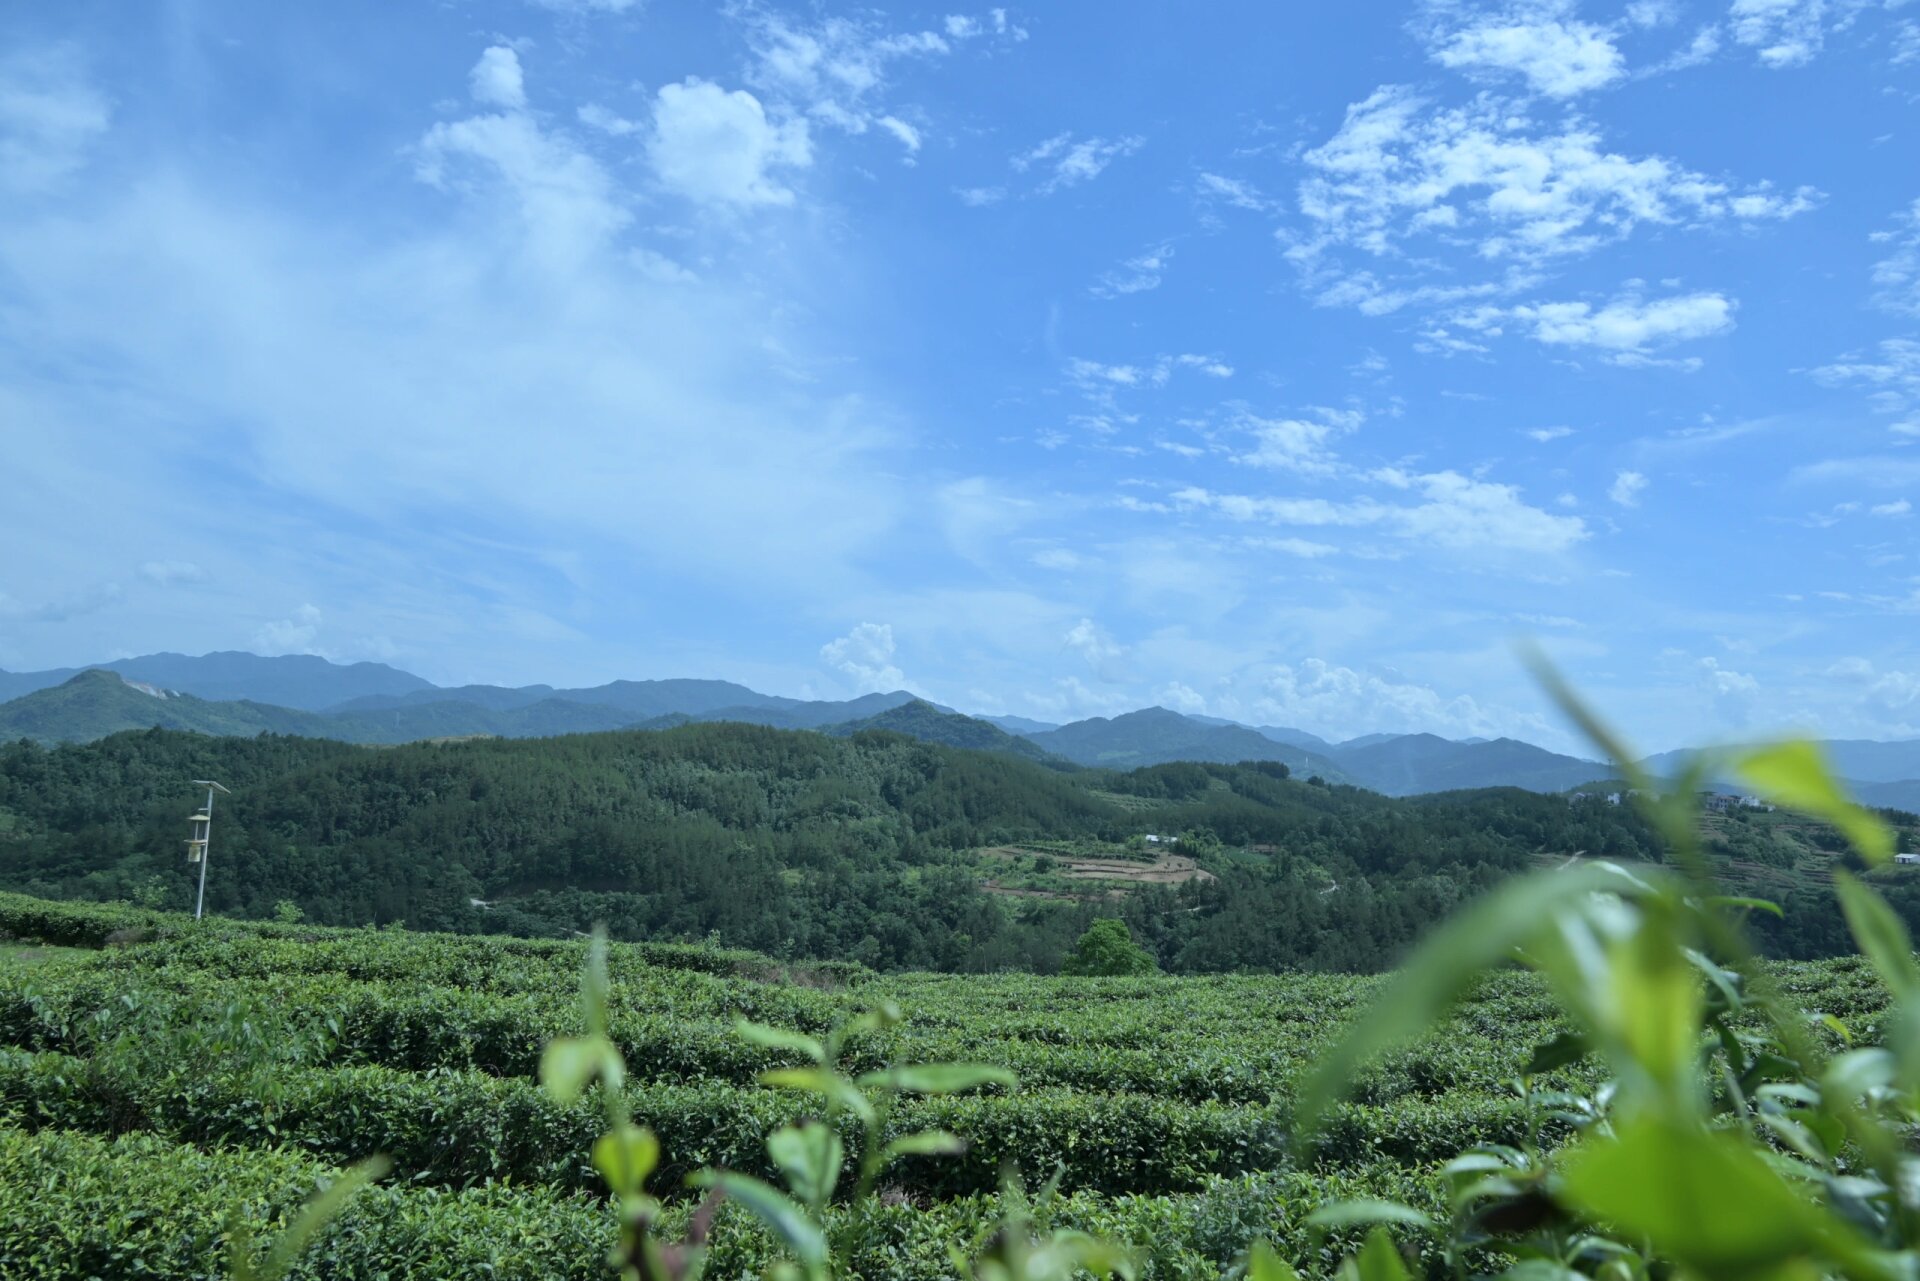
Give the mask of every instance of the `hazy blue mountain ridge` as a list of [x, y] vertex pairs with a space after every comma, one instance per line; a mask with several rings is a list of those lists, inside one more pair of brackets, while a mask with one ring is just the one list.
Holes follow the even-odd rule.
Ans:
[[0, 672], [0, 702], [61, 685], [85, 670], [102, 669], [116, 672], [133, 680], [211, 701], [251, 701], [304, 711], [321, 711], [352, 699], [439, 692], [426, 680], [380, 663], [335, 664], [315, 655], [261, 656], [239, 651], [222, 651], [199, 656], [159, 653], [74, 667], [22, 673]]
[[[863, 728], [890, 729], [932, 742], [1015, 755], [1031, 760], [1125, 769], [1182, 760], [1218, 763], [1278, 759], [1299, 775], [1400, 795], [1501, 786], [1556, 792], [1609, 776], [1607, 766], [1512, 739], [1448, 739], [1432, 734], [1369, 733], [1336, 743], [1309, 731], [1152, 709], [1058, 725], [1019, 716], [972, 717], [900, 690], [841, 700], [807, 700], [760, 693], [736, 682], [711, 679], [620, 680], [572, 690], [548, 685], [437, 687], [409, 673], [378, 663], [336, 664], [312, 655], [271, 657], [225, 651], [196, 657], [163, 652], [92, 667], [0, 675], [0, 737], [81, 742], [123, 730], [161, 726], [229, 736], [274, 732], [376, 744], [465, 736], [538, 737], [722, 720], [844, 734]], [[1837, 769], [1869, 804], [1920, 811], [1920, 741], [1834, 740], [1825, 745]], [[1668, 751], [1644, 762], [1656, 773], [1672, 773], [1685, 753]]]

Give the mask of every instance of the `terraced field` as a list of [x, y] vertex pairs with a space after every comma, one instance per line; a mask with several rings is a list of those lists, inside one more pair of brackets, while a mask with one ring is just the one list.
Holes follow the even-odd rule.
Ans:
[[[603, 1277], [616, 1226], [588, 1153], [606, 1124], [599, 1099], [560, 1104], [535, 1081], [544, 1045], [577, 1032], [584, 944], [230, 923], [0, 895], [0, 935], [42, 951], [37, 964], [0, 963], [0, 1277], [218, 1276], [235, 1225], [267, 1238], [339, 1168], [380, 1151], [394, 1168], [324, 1232], [297, 1275], [411, 1277]], [[815, 1035], [883, 1000], [898, 1003], [905, 1021], [853, 1042], [851, 1068], [963, 1060], [1011, 1068], [1019, 1084], [903, 1101], [887, 1120], [890, 1137], [938, 1127], [967, 1141], [963, 1154], [907, 1158], [887, 1169], [881, 1197], [835, 1219], [862, 1276], [951, 1276], [947, 1246], [992, 1232], [1005, 1174], [1060, 1183], [1049, 1221], [1129, 1243], [1152, 1277], [1217, 1277], [1257, 1235], [1311, 1273], [1329, 1270], [1348, 1238], [1320, 1239], [1304, 1222], [1316, 1205], [1347, 1196], [1385, 1197], [1438, 1209], [1437, 1165], [1477, 1141], [1519, 1139], [1526, 1119], [1508, 1081], [1558, 1028], [1552, 1003], [1534, 980], [1514, 973], [1485, 981], [1436, 1035], [1368, 1069], [1310, 1148], [1288, 1139], [1294, 1084], [1380, 980], [1334, 976], [1096, 979], [871, 974], [851, 966], [785, 967], [748, 953], [645, 943], [611, 949], [611, 1035], [631, 1068], [624, 1094], [634, 1120], [659, 1134], [669, 1229], [693, 1212], [684, 1176], [710, 1166], [773, 1178], [764, 1136], [815, 1111], [806, 1096], [759, 1085], [761, 1072], [800, 1063], [793, 1051], [742, 1038], [739, 1017]], [[1774, 967], [1785, 986], [1817, 1010], [1868, 1023], [1885, 997], [1856, 961]], [[715, 1219], [709, 1276], [755, 1275], [776, 1253], [768, 1235], [731, 1203]]]

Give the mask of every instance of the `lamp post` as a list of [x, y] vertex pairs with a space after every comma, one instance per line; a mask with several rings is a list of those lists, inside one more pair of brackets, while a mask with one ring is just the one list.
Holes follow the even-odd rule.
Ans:
[[212, 812], [215, 792], [230, 794], [229, 789], [212, 780], [193, 780], [195, 785], [208, 787], [206, 802], [201, 811], [190, 816], [192, 834], [187, 842], [189, 863], [199, 863], [198, 889], [196, 898], [195, 919], [200, 920], [203, 913], [207, 858]]

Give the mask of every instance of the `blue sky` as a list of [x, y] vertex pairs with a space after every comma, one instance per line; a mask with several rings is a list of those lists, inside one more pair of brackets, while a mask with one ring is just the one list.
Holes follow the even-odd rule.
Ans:
[[306, 6], [72, 1], [0, 14], [0, 435], [10, 484], [0, 515], [0, 666], [20, 670], [150, 651], [237, 648], [385, 660], [447, 684], [713, 675], [816, 698], [905, 686], [966, 710], [1066, 719], [1153, 704], [1346, 736], [1385, 729], [1567, 740], [1513, 659], [1513, 639], [1532, 635], [1650, 748], [1790, 723], [1857, 737], [1920, 735], [1920, 525], [1920, 8], [1862, 0], [1465, 4], [799, 8], [619, 0]]

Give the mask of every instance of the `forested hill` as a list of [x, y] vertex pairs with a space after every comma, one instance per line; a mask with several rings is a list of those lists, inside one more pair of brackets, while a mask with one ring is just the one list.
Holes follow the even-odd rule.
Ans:
[[[185, 818], [201, 798], [187, 780], [216, 777], [234, 790], [217, 804], [208, 904], [214, 912], [263, 917], [288, 900], [314, 921], [559, 936], [603, 920], [622, 938], [706, 938], [784, 956], [857, 960], [877, 967], [1050, 969], [1094, 916], [1121, 914], [1167, 969], [1380, 968], [1461, 901], [1519, 869], [1569, 857], [1652, 858], [1656, 842], [1629, 806], [1501, 788], [1397, 800], [1354, 788], [1292, 779], [1278, 762], [1155, 765], [1127, 772], [1059, 769], [1004, 753], [969, 751], [869, 729], [843, 737], [730, 723], [694, 723], [670, 729], [378, 748], [272, 734], [246, 740], [150, 729], [81, 745], [0, 747], [0, 886], [51, 897], [124, 898], [177, 909], [191, 905]], [[1801, 955], [1846, 945], [1823, 884], [1834, 837], [1774, 815], [1715, 815], [1709, 845], [1768, 896], [1793, 900], [1791, 937], [1763, 920], [1775, 949]], [[1907, 915], [1920, 918], [1920, 877], [1888, 891]], [[1180, 859], [1163, 858], [1177, 835]]]
[[[1540, 857], [1578, 850], [1629, 858], [1652, 853], [1652, 837], [1629, 812], [1598, 802], [1499, 790], [1405, 801], [1287, 778], [1281, 765], [1172, 764], [1129, 772], [1073, 771], [866, 730], [844, 738], [734, 724], [690, 724], [677, 729], [372, 748], [295, 737], [217, 738], [154, 729], [54, 749], [20, 742], [0, 748], [0, 882], [35, 894], [189, 904], [184, 820], [199, 798], [187, 779], [216, 777], [234, 790], [217, 808], [208, 902], [215, 912], [260, 917], [288, 899], [318, 922], [556, 935], [604, 920], [624, 938], [704, 938], [779, 954], [928, 968], [1050, 967], [1094, 915], [1121, 913], [1170, 969], [1379, 968], [1457, 902]], [[998, 885], [1062, 850], [1125, 853], [1147, 834], [1180, 834], [1211, 877], [1118, 895], [1102, 886], [1014, 895]]]
[[985, 720], [945, 711], [923, 700], [916, 699], [873, 716], [826, 728], [826, 733], [841, 737], [868, 730], [890, 731], [930, 743], [1012, 755], [1065, 768], [1074, 768], [1072, 762], [1054, 756], [1035, 744]]

